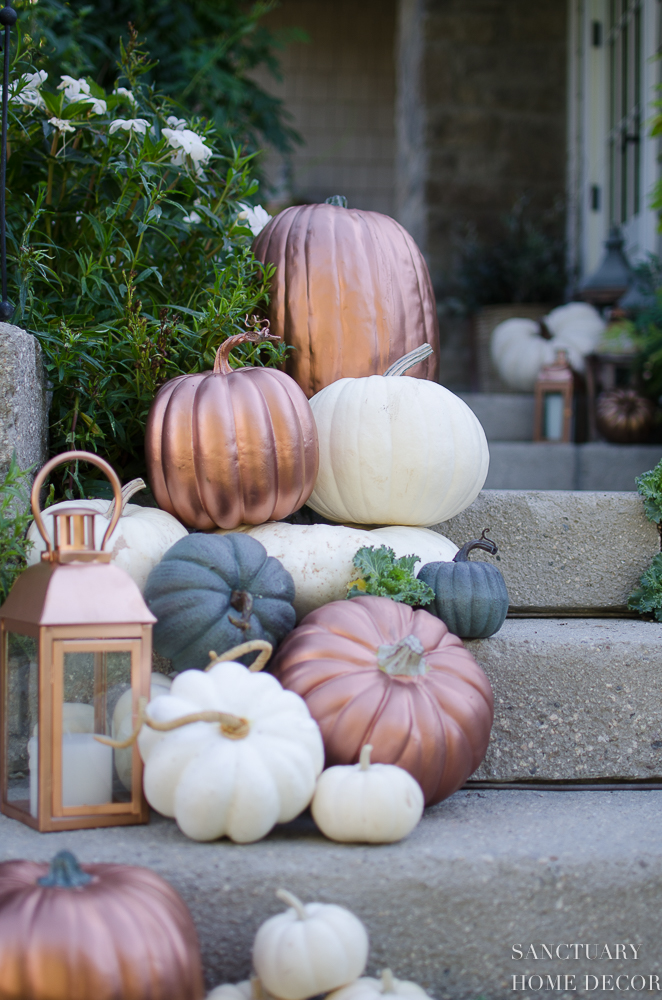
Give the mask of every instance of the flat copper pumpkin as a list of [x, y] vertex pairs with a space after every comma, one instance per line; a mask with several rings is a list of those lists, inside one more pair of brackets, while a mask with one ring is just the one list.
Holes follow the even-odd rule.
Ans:
[[427, 806], [443, 800], [461, 787], [485, 757], [493, 719], [493, 693], [488, 679], [460, 639], [450, 633], [442, 621], [424, 610], [413, 611], [409, 606], [382, 597], [366, 596], [332, 603], [308, 614], [283, 642], [271, 667], [282, 684], [302, 696], [321, 731], [325, 748], [326, 766], [357, 763], [364, 743], [373, 745], [372, 761], [402, 766], [421, 784]]
[[309, 397], [340, 378], [383, 374], [390, 365], [415, 348], [428, 342], [435, 353], [406, 374], [437, 381], [439, 370], [439, 334], [435, 298], [426, 263], [413, 238], [393, 219], [382, 214], [327, 204], [316, 204], [287, 208], [271, 221], [255, 239], [254, 250], [259, 260], [277, 265], [271, 286], [270, 317], [272, 331], [296, 349], [287, 356], [286, 369]]
[[243, 523], [256, 524], [282, 519], [304, 504], [312, 492], [318, 470], [318, 447], [317, 432], [311, 408], [303, 392], [292, 378], [279, 370], [260, 367], [231, 368], [228, 359], [230, 351], [242, 341], [261, 339], [249, 333], [228, 338], [218, 350], [213, 372], [181, 376], [166, 383], [157, 394], [151, 408], [146, 427], [145, 452], [149, 480], [158, 505], [191, 527], [207, 531], [216, 527], [232, 530]]
[[49, 864], [22, 860], [0, 863], [0, 1000], [183, 1000], [202, 1000], [205, 994], [198, 940], [193, 921], [183, 900], [167, 882], [148, 869], [118, 864], [94, 864], [78, 866], [75, 858], [64, 850]]

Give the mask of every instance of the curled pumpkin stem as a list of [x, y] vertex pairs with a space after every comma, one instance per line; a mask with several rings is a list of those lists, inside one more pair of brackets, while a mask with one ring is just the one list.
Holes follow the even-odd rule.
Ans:
[[228, 621], [236, 627], [245, 632], [250, 628], [250, 620], [253, 608], [253, 596], [247, 591], [236, 590], [232, 592], [230, 603], [232, 607], [240, 612], [241, 617], [228, 616]]
[[493, 541], [486, 537], [487, 533], [490, 529], [484, 529], [480, 538], [467, 542], [456, 554], [453, 560], [455, 562], [463, 562], [468, 561], [468, 554], [475, 548], [481, 548], [494, 556], [498, 551], [498, 547]]
[[134, 744], [143, 725], [159, 732], [169, 732], [187, 725], [198, 722], [219, 723], [221, 733], [229, 739], [242, 739], [249, 735], [250, 729], [250, 723], [247, 719], [228, 713], [213, 710], [209, 710], [193, 713], [165, 722], [160, 722], [149, 717], [146, 713], [147, 699], [142, 697], [138, 720], [133, 732], [130, 737], [123, 741], [114, 740], [108, 737], [96, 735], [96, 740], [115, 749], [125, 749]]
[[[213, 368], [213, 373], [229, 375], [233, 370], [229, 363], [229, 355], [233, 349], [243, 343], [250, 342], [255, 343], [280, 342], [280, 337], [271, 333], [269, 321], [265, 319], [264, 321], [254, 320], [253, 328], [231, 337], [227, 338], [217, 351]], [[248, 316], [246, 322], [248, 326]]]
[[[138, 492], [146, 488], [146, 484], [142, 478], [133, 479], [123, 487], [121, 491], [122, 500], [121, 513], [123, 514], [127, 504], [132, 496]], [[102, 516], [109, 521], [112, 519], [115, 509], [115, 498]]]
[[276, 896], [290, 907], [294, 909], [299, 919], [304, 920], [308, 919], [308, 914], [301, 900], [287, 890], [283, 889], [278, 889], [276, 892]]
[[234, 660], [239, 656], [258, 650], [262, 650], [256, 658], [248, 667], [249, 671], [254, 672], [260, 671], [266, 664], [271, 656], [273, 651], [273, 645], [266, 640], [256, 639], [238, 645], [219, 655], [213, 650], [209, 652], [210, 664], [204, 669], [208, 672], [215, 663]]

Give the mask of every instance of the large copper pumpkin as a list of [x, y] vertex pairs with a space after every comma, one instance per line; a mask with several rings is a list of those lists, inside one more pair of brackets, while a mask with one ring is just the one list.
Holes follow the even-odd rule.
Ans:
[[413, 239], [395, 220], [379, 213], [345, 208], [331, 203], [290, 207], [274, 218], [257, 237], [253, 248], [259, 260], [277, 265], [271, 288], [270, 318], [273, 331], [296, 349], [289, 354], [285, 368], [309, 397], [340, 378], [383, 374], [392, 363], [418, 346], [429, 342], [435, 353], [406, 374], [437, 381], [439, 368], [439, 335], [435, 298], [425, 260]]
[[49, 873], [49, 864], [18, 860], [0, 863], [0, 1000], [183, 1000], [201, 1000], [205, 994], [198, 941], [193, 921], [184, 902], [170, 885], [149, 869], [117, 864], [94, 864], [79, 866], [71, 854], [65, 851], [55, 857]]
[[147, 423], [145, 447], [148, 476], [158, 505], [191, 527], [206, 530], [218, 527], [232, 530], [243, 523], [256, 524], [282, 519], [304, 504], [312, 492], [318, 469], [318, 445], [316, 428], [310, 405], [298, 385], [286, 373], [270, 368], [230, 368], [228, 354], [236, 344], [255, 338], [250, 334], [241, 334], [226, 340], [218, 351], [213, 372], [176, 377], [161, 388], [152, 405]]
[[489, 680], [460, 640], [449, 632], [444, 623], [424, 610], [413, 611], [410, 607], [382, 597], [367, 596], [331, 603], [309, 614], [283, 642], [272, 664], [280, 683], [302, 696], [322, 731], [327, 765], [357, 763], [362, 745], [369, 743], [373, 746], [372, 761], [400, 765], [420, 783], [428, 805], [441, 801], [459, 788], [480, 764], [487, 749], [493, 717], [493, 697]]

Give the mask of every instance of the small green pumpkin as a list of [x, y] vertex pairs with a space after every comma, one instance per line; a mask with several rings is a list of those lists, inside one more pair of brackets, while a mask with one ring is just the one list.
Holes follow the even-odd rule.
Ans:
[[486, 528], [480, 538], [466, 543], [450, 562], [434, 562], [423, 565], [418, 574], [418, 579], [432, 588], [435, 594], [434, 600], [426, 609], [441, 619], [452, 633], [462, 638], [485, 638], [500, 630], [507, 614], [509, 599], [504, 579], [498, 569], [489, 563], [468, 561], [468, 554], [475, 548], [482, 548], [494, 556], [498, 550], [496, 544], [486, 537]]
[[261, 543], [243, 532], [223, 535], [194, 533], [174, 544], [149, 575], [144, 594], [146, 602], [158, 620], [153, 633], [155, 651], [172, 661], [174, 670], [178, 672], [191, 668], [204, 669], [209, 663], [209, 653], [212, 649], [218, 654], [250, 640], [263, 639], [275, 646], [295, 627], [296, 615], [293, 605], [295, 590], [292, 577], [277, 559], [269, 556]]

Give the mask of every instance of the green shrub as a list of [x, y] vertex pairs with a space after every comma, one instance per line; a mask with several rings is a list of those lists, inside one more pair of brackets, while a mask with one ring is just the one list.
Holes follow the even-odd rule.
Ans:
[[[662, 622], [662, 551], [654, 557], [648, 569], [643, 573], [638, 587], [633, 591], [628, 600], [628, 608], [643, 614], [652, 614], [656, 621]], [[647, 518], [657, 524], [662, 536], [662, 459], [655, 468], [636, 478], [636, 486], [644, 502], [644, 508]]]
[[32, 543], [26, 540], [26, 534], [31, 518], [29, 502], [30, 494], [30, 470], [22, 471], [19, 467], [14, 454], [4, 479], [0, 484], [0, 605], [4, 602], [16, 578], [24, 568]]

